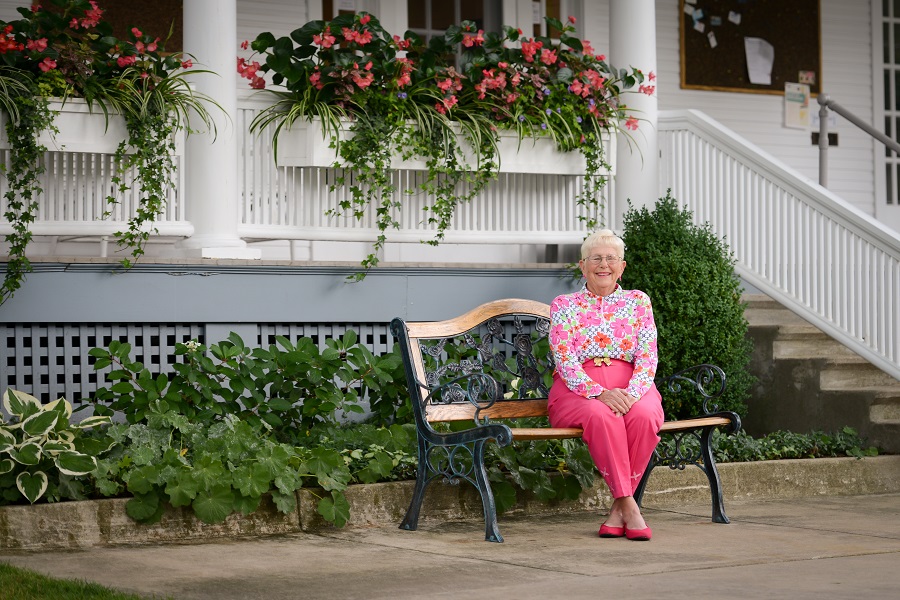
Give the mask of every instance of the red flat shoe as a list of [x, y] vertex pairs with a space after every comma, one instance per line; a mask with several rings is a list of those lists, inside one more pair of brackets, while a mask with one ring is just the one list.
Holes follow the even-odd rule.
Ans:
[[649, 541], [652, 537], [652, 531], [650, 527], [646, 527], [646, 528], [638, 530], [623, 528], [625, 537], [630, 540], [635, 541]]
[[599, 537], [604, 538], [617, 538], [626, 536], [626, 531], [625, 527], [615, 527], [607, 526], [604, 522], [601, 526], [599, 530]]

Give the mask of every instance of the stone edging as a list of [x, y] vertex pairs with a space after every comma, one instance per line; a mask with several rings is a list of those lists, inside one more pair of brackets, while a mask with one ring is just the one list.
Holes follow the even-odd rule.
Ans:
[[[298, 492], [298, 510], [288, 514], [279, 513], [271, 501], [264, 501], [255, 513], [248, 515], [232, 514], [224, 523], [206, 524], [196, 519], [190, 510], [169, 508], [159, 523], [144, 526], [133, 521], [125, 514], [126, 499], [118, 499], [0, 507], [0, 550], [28, 550], [75, 549], [104, 546], [199, 542], [227, 538], [308, 532], [330, 527], [316, 512], [317, 497], [314, 491], [303, 489]], [[889, 455], [860, 459], [842, 458], [719, 464], [727, 511], [729, 500], [769, 500], [811, 496], [876, 494], [900, 492], [900, 456]], [[399, 524], [412, 494], [413, 481], [352, 486], [345, 492], [352, 509], [347, 527]], [[663, 468], [653, 472], [642, 504], [649, 508], [671, 508], [689, 504], [710, 503], [710, 496], [705, 476], [696, 467], [681, 472]], [[481, 519], [481, 502], [474, 488], [468, 485], [450, 486], [437, 484], [429, 488], [422, 511], [421, 523], [466, 519]], [[604, 513], [612, 502], [606, 487], [599, 479], [597, 484], [574, 502], [542, 502], [525, 494], [521, 494], [517, 505], [505, 515], [553, 514], [590, 510]]]

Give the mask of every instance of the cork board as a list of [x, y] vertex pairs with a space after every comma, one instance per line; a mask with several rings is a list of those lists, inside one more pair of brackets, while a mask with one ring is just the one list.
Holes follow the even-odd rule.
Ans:
[[[813, 95], [818, 93], [822, 85], [819, 0], [677, 0], [679, 4], [681, 67], [681, 88], [784, 95], [785, 82], [808, 84]], [[753, 74], [748, 67], [748, 52], [755, 69]]]

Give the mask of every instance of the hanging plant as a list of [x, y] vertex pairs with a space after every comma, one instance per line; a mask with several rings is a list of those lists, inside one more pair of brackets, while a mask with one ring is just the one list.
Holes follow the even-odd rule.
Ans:
[[[603, 143], [621, 124], [635, 130], [638, 124], [621, 101], [622, 91], [638, 86], [640, 92], [652, 94], [656, 86], [644, 85], [645, 77], [639, 70], [614, 69], [585, 42], [574, 36], [574, 17], [566, 23], [547, 18], [548, 28], [560, 32], [558, 41], [547, 37], [526, 38], [520, 30], [505, 26], [502, 33], [485, 33], [468, 20], [427, 42], [413, 32], [391, 36], [371, 14], [341, 15], [330, 21], [312, 21], [280, 39], [267, 32], [241, 45], [263, 56], [264, 62], [238, 57], [238, 71], [256, 89], [266, 88], [265, 74], [270, 74], [276, 102], [257, 116], [250, 129], [257, 132], [273, 124], [276, 155], [279, 134], [298, 120], [319, 118], [339, 158], [333, 167], [349, 171], [353, 177], [339, 176], [331, 191], [347, 185], [349, 194], [332, 213], [349, 213], [360, 220], [374, 205], [378, 234], [373, 251], [363, 262], [359, 279], [378, 262], [377, 253], [384, 245], [387, 230], [398, 225], [395, 214], [400, 207], [391, 178], [391, 157], [424, 159], [428, 176], [418, 189], [403, 192], [431, 194], [426, 221], [436, 231], [430, 244], [441, 242], [458, 205], [476, 196], [497, 174], [501, 158], [498, 153], [500, 130], [514, 130], [519, 140], [549, 136], [560, 151], [579, 151], [586, 157], [585, 187], [575, 202], [587, 208], [587, 225], [596, 225], [606, 164]], [[341, 135], [345, 122], [350, 135]]]
[[30, 224], [36, 219], [45, 147], [38, 142], [41, 132], [56, 133], [47, 98], [83, 97], [92, 111], [102, 112], [108, 120], [120, 114], [125, 120], [129, 136], [116, 153], [117, 174], [114, 180], [120, 193], [130, 188], [125, 174], [134, 172], [134, 182], [141, 190], [137, 211], [129, 217], [127, 229], [116, 234], [119, 245], [130, 253], [122, 262], [127, 269], [143, 254], [144, 245], [153, 231], [152, 223], [165, 212], [168, 189], [174, 184], [176, 168], [172, 157], [175, 132], [182, 130], [189, 134], [191, 117], [214, 131], [214, 126], [206, 105], [218, 106], [213, 100], [192, 90], [185, 78], [187, 73], [207, 72], [193, 68], [192, 58], [176, 53], [165, 53], [162, 40], [132, 27], [128, 39], [114, 38], [110, 24], [102, 20], [103, 11], [95, 0], [45, 0], [46, 8], [38, 4], [17, 9], [22, 19], [0, 23], [0, 108], [7, 118], [6, 128], [10, 145], [10, 163], [5, 165], [7, 181], [4, 216], [13, 231], [4, 238], [11, 248], [0, 296], [0, 304], [12, 296], [32, 269], [25, 252], [31, 239]]

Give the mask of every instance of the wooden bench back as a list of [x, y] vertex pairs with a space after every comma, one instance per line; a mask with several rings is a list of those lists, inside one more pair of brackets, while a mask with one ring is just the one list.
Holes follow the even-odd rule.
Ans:
[[[392, 321], [391, 330], [401, 347], [407, 367], [407, 380], [418, 418], [431, 422], [468, 420], [490, 418], [542, 417], [547, 415], [547, 398], [553, 366], [546, 338], [549, 328], [549, 305], [531, 300], [507, 299], [486, 303], [456, 318], [432, 322], [407, 322], [398, 318]], [[506, 384], [502, 392], [515, 398], [500, 398], [490, 407], [476, 406], [462, 394], [454, 395], [451, 388], [437, 396], [429, 396], [433, 391], [453, 378], [483, 371]], [[521, 381], [517, 391], [510, 384], [516, 377]]]

